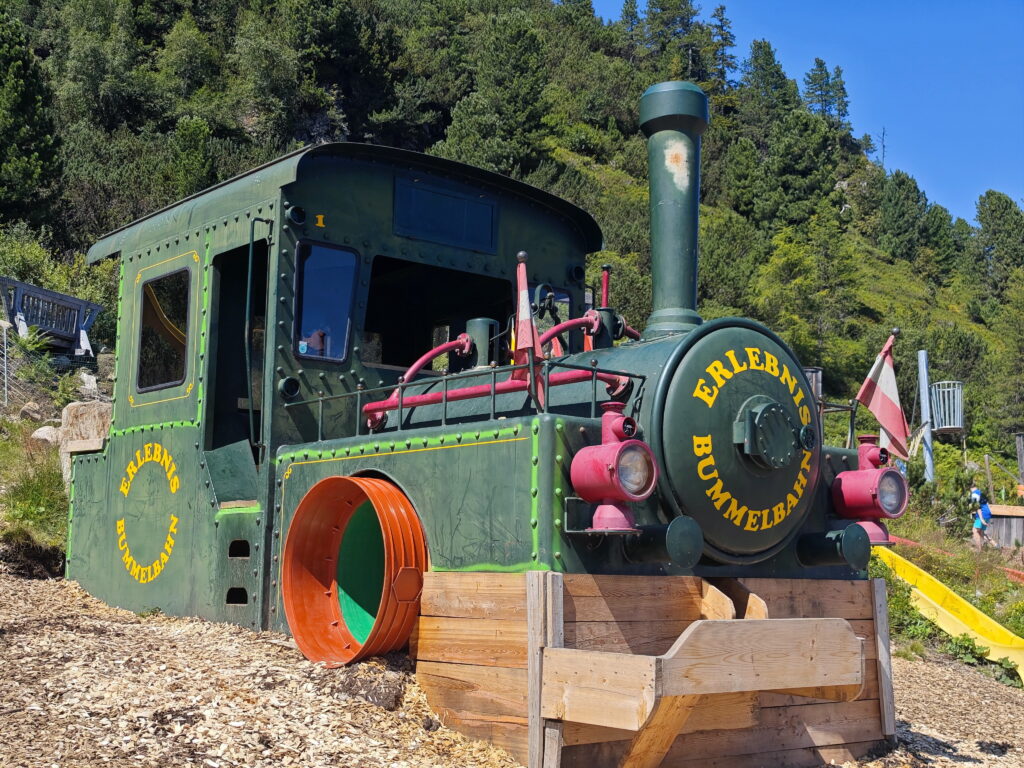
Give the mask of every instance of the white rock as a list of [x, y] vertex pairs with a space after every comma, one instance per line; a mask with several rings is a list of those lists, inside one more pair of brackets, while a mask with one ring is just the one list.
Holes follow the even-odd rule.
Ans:
[[50, 445], [54, 446], [59, 444], [61, 440], [61, 430], [53, 426], [43, 426], [33, 432], [30, 438], [31, 442], [39, 447]]

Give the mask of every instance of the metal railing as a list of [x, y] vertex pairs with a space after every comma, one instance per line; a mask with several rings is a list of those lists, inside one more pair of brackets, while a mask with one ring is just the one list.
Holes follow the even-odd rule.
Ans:
[[[317, 441], [324, 441], [324, 407], [327, 402], [355, 399], [353, 435], [376, 434], [386, 431], [400, 432], [404, 430], [405, 415], [420, 405], [406, 405], [409, 388], [422, 388], [426, 385], [441, 383], [441, 392], [438, 400], [428, 405], [440, 405], [440, 426], [446, 426], [449, 416], [450, 393], [459, 393], [450, 386], [454, 382], [462, 383], [485, 378], [488, 389], [479, 395], [457, 398], [461, 400], [488, 397], [488, 411], [477, 415], [494, 420], [498, 416], [497, 399], [500, 394], [528, 394], [535, 413], [550, 413], [551, 404], [548, 396], [538, 397], [535, 384], [538, 366], [545, 396], [552, 391], [552, 376], [557, 370], [586, 372], [587, 376], [577, 381], [566, 381], [565, 384], [590, 384], [589, 411], [591, 418], [598, 418], [598, 384], [602, 382], [601, 376], [621, 378], [642, 387], [646, 381], [646, 375], [601, 368], [596, 365], [585, 366], [547, 360], [536, 362], [531, 360], [527, 363], [491, 367], [444, 375], [437, 378], [425, 378], [368, 388], [359, 382], [356, 390], [332, 395], [320, 394], [314, 398], [286, 403], [285, 408], [317, 406]], [[390, 429], [386, 422], [375, 428], [368, 427], [364, 407], [371, 402], [383, 400], [395, 394], [397, 398], [391, 410], [397, 412], [396, 424]], [[512, 380], [518, 371], [526, 372], [525, 386], [512, 392], [502, 392], [498, 385]], [[579, 401], [559, 406], [566, 408], [580, 406]]]
[[39, 403], [52, 400], [57, 379], [71, 371], [94, 366], [95, 358], [77, 358], [73, 356], [60, 354], [55, 355], [40, 351], [33, 351], [22, 348], [17, 342], [17, 332], [9, 322], [0, 321], [0, 408], [9, 410], [33, 401]]

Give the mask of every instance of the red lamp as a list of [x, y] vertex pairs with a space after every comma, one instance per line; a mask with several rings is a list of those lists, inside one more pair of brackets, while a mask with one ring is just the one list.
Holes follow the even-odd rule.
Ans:
[[570, 469], [571, 480], [577, 494], [587, 502], [597, 504], [591, 529], [613, 532], [635, 531], [634, 515], [627, 502], [643, 501], [652, 494], [656, 486], [658, 474], [652, 450], [644, 441], [631, 438], [637, 431], [635, 420], [623, 415], [625, 403], [611, 401], [602, 403], [602, 444], [582, 448], [574, 457]]

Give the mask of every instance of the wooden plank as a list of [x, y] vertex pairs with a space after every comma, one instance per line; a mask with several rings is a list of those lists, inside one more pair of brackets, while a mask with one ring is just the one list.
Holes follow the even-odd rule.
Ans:
[[736, 607], [730, 597], [709, 582], [703, 580], [702, 585], [701, 614], [700, 619], [726, 620], [735, 619], [737, 614]]
[[[818, 703], [826, 703], [827, 700], [764, 691], [757, 694], [760, 708], [790, 706], [799, 706]], [[868, 699], [877, 700], [879, 696], [877, 665], [870, 660], [866, 660], [864, 671], [864, 686], [855, 700], [864, 700]]]
[[[757, 694], [749, 693], [735, 693], [706, 697], [683, 727], [682, 734], [702, 730], [739, 729], [758, 726], [758, 715]], [[564, 739], [567, 746], [571, 745], [624, 740], [629, 740], [633, 735], [631, 731], [577, 723], [567, 722], [564, 729]]]
[[665, 697], [660, 699], [648, 720], [634, 736], [618, 764], [619, 768], [657, 768], [680, 733], [683, 727], [703, 698], [699, 695]]
[[699, 621], [690, 626], [663, 657], [659, 658], [659, 676], [662, 681], [661, 694], [670, 696], [860, 684], [862, 680], [862, 659], [861, 642], [843, 619], [820, 619], [771, 619], [760, 621]]
[[[663, 764], [668, 768], [767, 768], [818, 768], [822, 766], [840, 765], [863, 758], [882, 744], [878, 740], [842, 745], [834, 745], [792, 750], [767, 752], [759, 754], [700, 758], [691, 760], [685, 759], [674, 759]], [[567, 759], [567, 764], [581, 768], [591, 768], [602, 763], [585, 758], [581, 761], [581, 756]]]
[[527, 630], [525, 621], [512, 620], [432, 617], [420, 617], [410, 643], [410, 654], [418, 660], [423, 660], [504, 667], [527, 668]]
[[[663, 765], [693, 767], [714, 765], [722, 768], [738, 766], [755, 767], [789, 765], [821, 765], [814, 762], [799, 762], [813, 754], [841, 754], [841, 750], [860, 744], [878, 745], [883, 737], [880, 727], [876, 700], [830, 703], [805, 706], [761, 709], [759, 726], [741, 730], [696, 731], [677, 738], [666, 756]], [[620, 741], [567, 747], [563, 752], [563, 768], [593, 768], [597, 766], [614, 765], [624, 752], [628, 742]], [[789, 763], [772, 758], [800, 750], [797, 761]]]
[[526, 587], [525, 574], [481, 573], [425, 572], [421, 599], [421, 615], [459, 618], [518, 619], [526, 622]]
[[596, 622], [573, 622], [565, 624], [565, 647], [578, 649], [631, 654], [659, 655], [667, 651], [681, 634], [693, 622], [687, 621], [639, 622], [630, 621], [618, 622]]
[[734, 603], [737, 617], [748, 619], [765, 619], [770, 617], [767, 605], [764, 599], [747, 588], [740, 580], [733, 578], [717, 578], [710, 580], [712, 584], [726, 594]]
[[671, 761], [681, 758], [712, 757], [720, 755], [755, 754], [770, 750], [781, 751], [865, 741], [876, 741], [882, 738], [875, 702], [869, 700], [858, 702], [826, 703], [802, 707], [760, 710], [761, 726], [741, 731], [704, 731], [691, 734], [674, 746], [668, 755]]
[[990, 502], [989, 506], [993, 516], [1008, 517], [1024, 517], [1024, 507], [1020, 506], [1005, 505], [991, 504]]
[[[562, 574], [550, 571], [546, 576], [546, 589], [545, 593], [547, 617], [546, 624], [546, 646], [552, 648], [564, 647], [564, 582]], [[560, 768], [563, 743], [563, 734], [564, 724], [560, 721], [544, 720], [543, 768]]]
[[547, 617], [545, 572], [532, 571], [526, 574], [528, 666], [528, 758], [527, 765], [531, 768], [542, 768], [544, 743], [542, 718], [541, 714], [542, 668], [543, 652], [547, 637]]
[[682, 576], [637, 576], [564, 574], [565, 594], [564, 614], [566, 622], [585, 621], [691, 621], [700, 618], [700, 604], [702, 597], [702, 580], [696, 577]]
[[417, 682], [425, 692], [429, 704], [435, 710], [440, 708], [474, 712], [482, 716], [493, 715], [525, 714], [527, 707], [527, 673], [525, 669], [418, 661], [416, 668]]
[[434, 712], [444, 725], [470, 737], [487, 741], [506, 750], [525, 766], [528, 759], [528, 729], [525, 717], [504, 716], [500, 717], [481, 716], [474, 712], [439, 709]]
[[884, 579], [872, 579], [872, 586], [875, 621], [875, 632], [874, 643], [877, 653], [877, 674], [879, 689], [880, 714], [883, 734], [887, 736], [894, 736], [896, 731], [894, 693], [893, 689], [886, 587]]
[[868, 580], [822, 580], [812, 581], [796, 579], [742, 578], [741, 583], [764, 600], [772, 618], [821, 618], [834, 617], [848, 619], [873, 619], [871, 589]]
[[636, 656], [567, 649], [547, 648], [544, 653], [542, 711], [545, 718], [577, 722], [635, 731], [646, 721], [654, 706], [656, 681], [655, 677], [656, 659], [649, 656]]

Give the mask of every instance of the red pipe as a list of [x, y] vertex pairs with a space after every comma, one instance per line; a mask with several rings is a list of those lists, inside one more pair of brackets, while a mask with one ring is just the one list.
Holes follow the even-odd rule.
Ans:
[[600, 315], [595, 310], [588, 310], [579, 318], [567, 320], [554, 326], [540, 336], [539, 343], [542, 346], [547, 343], [560, 334], [566, 331], [581, 328], [590, 336], [597, 334], [600, 329], [601, 323]]
[[[412, 364], [403, 377], [403, 381], [408, 382], [412, 380], [427, 363], [440, 356], [449, 352], [454, 352], [460, 356], [465, 356], [473, 349], [473, 340], [467, 333], [462, 333], [454, 340], [442, 344], [427, 352]], [[391, 395], [397, 400], [397, 390]]]
[[610, 273], [611, 269], [610, 265], [605, 265], [602, 267], [601, 288], [601, 307], [604, 308], [609, 306], [610, 298]]
[[[490, 384], [465, 387], [444, 392], [433, 392], [403, 397], [403, 408], [437, 404], [446, 399], [450, 401], [459, 401], [491, 395], [492, 389]], [[363, 407], [363, 411], [368, 417], [368, 423], [371, 428], [379, 426], [381, 414], [398, 408], [398, 400], [393, 396], [385, 400], [368, 403]], [[551, 374], [548, 381], [550, 386], [558, 386], [589, 381], [594, 375], [591, 371], [573, 370]], [[597, 372], [596, 378], [606, 384], [609, 394], [613, 396], [621, 393], [628, 384], [628, 377]], [[529, 382], [524, 379], [509, 379], [495, 384], [492, 391], [496, 394], [504, 394], [529, 391]]]
[[628, 325], [624, 323], [623, 330], [625, 336], [633, 340], [639, 340], [641, 336], [640, 332]]
[[[424, 365], [436, 358], [448, 352], [454, 352], [460, 356], [465, 356], [473, 349], [473, 340], [467, 333], [461, 333], [455, 340], [447, 342], [436, 347], [426, 353], [413, 363], [403, 376], [401, 381], [408, 382], [417, 375]], [[392, 403], [397, 409], [399, 397], [399, 389], [396, 388], [385, 402]], [[372, 429], [380, 426], [379, 419], [371, 418], [369, 425]]]

